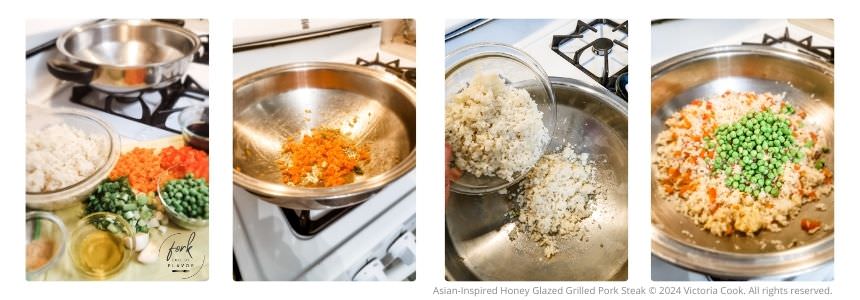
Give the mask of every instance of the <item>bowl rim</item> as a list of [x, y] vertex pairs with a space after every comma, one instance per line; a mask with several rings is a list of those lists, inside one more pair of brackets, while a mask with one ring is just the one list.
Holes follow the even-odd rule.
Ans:
[[[348, 198], [378, 190], [408, 173], [416, 167], [417, 131], [416, 133], [416, 141], [408, 155], [393, 167], [372, 177], [357, 182], [331, 187], [306, 187], [294, 186], [258, 179], [233, 168], [233, 182], [253, 194], [289, 201], [296, 200], [328, 200]], [[416, 108], [416, 89], [408, 83], [393, 75], [381, 70], [340, 63], [326, 62], [298, 62], [271, 67], [253, 72], [234, 80], [233, 85], [234, 100], [237, 90], [259, 80], [289, 72], [301, 72], [313, 70], [332, 69], [347, 72], [353, 72], [365, 76], [376, 78], [391, 86], [405, 96], [411, 105]], [[276, 200], [275, 204], [281, 205]]]
[[[56, 111], [27, 113], [27, 118], [38, 118], [54, 116], [70, 116], [90, 121], [102, 128], [107, 134], [108, 146], [107, 157], [98, 168], [94, 172], [83, 179], [71, 185], [56, 190], [41, 192], [26, 192], [27, 200], [28, 203], [32, 202], [39, 203], [54, 201], [53, 196], [69, 193], [75, 193], [99, 183], [106, 177], [113, 168], [119, 158], [121, 150], [121, 143], [118, 135], [111, 126], [94, 115], [84, 111], [75, 109], [60, 109]], [[26, 133], [29, 133], [29, 128]]]
[[47, 220], [56, 225], [59, 229], [61, 238], [59, 248], [54, 256], [53, 255], [49, 261], [41, 267], [31, 271], [27, 271], [27, 276], [36, 276], [46, 272], [54, 266], [65, 254], [68, 241], [68, 231], [63, 221], [55, 214], [45, 211], [31, 211], [26, 214], [26, 223], [35, 218]]
[[[181, 128], [180, 130], [183, 135], [187, 135], [204, 140], [209, 141], [209, 136], [201, 136], [195, 133], [188, 130], [187, 128], [190, 123], [182, 117], [186, 114], [184, 113], [194, 110], [200, 109], [205, 110], [208, 112], [209, 108], [208, 104], [196, 103], [183, 108], [180, 112], [178, 116], [178, 121]], [[207, 120], [207, 124], [209, 123]], [[198, 119], [194, 118], [196, 120]]]
[[[520, 64], [532, 71], [547, 94], [550, 113], [544, 115], [549, 118], [552, 125], [547, 128], [547, 133], [550, 138], [541, 148], [544, 155], [548, 150], [555, 132], [557, 120], [557, 103], [550, 78], [538, 62], [531, 56], [525, 52], [511, 45], [493, 42], [479, 42], [463, 46], [447, 54], [445, 75], [446, 79], [455, 71], [473, 61], [489, 57], [496, 57], [508, 59]], [[465, 185], [456, 180], [452, 180], [450, 187], [452, 192], [467, 195], [481, 195], [499, 191], [519, 182], [527, 176], [533, 166], [517, 174], [512, 180], [496, 186], [477, 186]]]
[[[651, 253], [657, 257], [686, 269], [724, 277], [745, 279], [766, 276], [777, 276], [784, 277], [802, 273], [833, 260], [835, 235], [832, 231], [825, 237], [813, 242], [784, 250], [762, 253], [742, 253], [718, 250], [685, 242], [667, 233], [667, 229], [655, 222], [652, 215]], [[652, 82], [673, 70], [698, 61], [728, 55], [753, 55], [784, 59], [810, 67], [832, 78], [834, 74], [834, 66], [811, 55], [758, 45], [729, 45], [703, 48], [683, 53], [660, 62], [652, 66], [651, 75]]]

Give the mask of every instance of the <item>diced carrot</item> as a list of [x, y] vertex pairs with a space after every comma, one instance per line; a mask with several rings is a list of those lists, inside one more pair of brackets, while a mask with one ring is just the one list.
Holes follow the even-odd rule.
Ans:
[[813, 231], [821, 226], [821, 222], [819, 220], [809, 219], [802, 219], [800, 223], [801, 227], [801, 229], [808, 232]]
[[[281, 171], [284, 182], [298, 185], [331, 187], [352, 182], [360, 164], [367, 162], [371, 158], [367, 146], [356, 146], [354, 142], [347, 138], [336, 129], [313, 129], [311, 135], [304, 136], [298, 141], [288, 140], [284, 143], [282, 151], [284, 155], [289, 155], [291, 163], [279, 162], [278, 166]], [[307, 174], [312, 174], [315, 166], [320, 169], [319, 183], [309, 183], [303, 181]]]
[[134, 148], [133, 150], [121, 155], [116, 165], [109, 175], [110, 180], [115, 180], [121, 177], [127, 177], [131, 186], [136, 190], [143, 193], [148, 193], [156, 190], [157, 182], [162, 170], [159, 164], [159, 157], [154, 153], [154, 149], [148, 148]]

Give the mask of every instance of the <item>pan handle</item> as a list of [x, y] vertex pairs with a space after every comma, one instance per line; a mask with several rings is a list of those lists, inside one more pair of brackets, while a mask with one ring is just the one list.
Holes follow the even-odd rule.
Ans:
[[87, 85], [92, 81], [94, 74], [94, 69], [71, 63], [66, 61], [54, 59], [47, 62], [47, 66], [50, 73], [57, 78], [63, 80]]
[[208, 59], [209, 45], [208, 47], [209, 39], [209, 34], [202, 34], [197, 36], [201, 40], [201, 45], [198, 49], [193, 59], [194, 62], [203, 62], [208, 64]]

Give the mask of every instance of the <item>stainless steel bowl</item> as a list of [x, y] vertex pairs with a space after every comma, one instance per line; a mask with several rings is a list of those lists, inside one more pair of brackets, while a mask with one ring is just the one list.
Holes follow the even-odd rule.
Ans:
[[[505, 215], [513, 205], [508, 196], [495, 193], [474, 196], [452, 193], [446, 207], [446, 276], [448, 280], [539, 281], [588, 280], [592, 281], [627, 280], [627, 106], [625, 102], [604, 90], [579, 81], [563, 78], [550, 78], [557, 103], [558, 119], [550, 147], [550, 152], [569, 142], [577, 151], [590, 153], [598, 164], [601, 182], [610, 188], [607, 202], [597, 204], [594, 214], [583, 223], [588, 233], [588, 240], [568, 239], [559, 245], [560, 252], [550, 259], [543, 258], [543, 249], [522, 233], [512, 242], [508, 235], [516, 224]], [[516, 185], [508, 188], [508, 194], [513, 195], [518, 188]]]
[[183, 77], [189, 65], [202, 44], [198, 36], [192, 32], [181, 27], [161, 22], [142, 20], [113, 20], [79, 26], [61, 35], [56, 42], [57, 49], [64, 55], [66, 60], [55, 60], [48, 62], [48, 69], [56, 77], [60, 79], [88, 85], [100, 90], [112, 93], [127, 93], [147, 89], [163, 88]]
[[[291, 64], [265, 69], [245, 76], [234, 81], [233, 90], [234, 107], [233, 174], [234, 183], [265, 200], [283, 207], [298, 209], [323, 209], [349, 206], [365, 201], [370, 194], [413, 169], [415, 165], [416, 126], [415, 88], [394, 76], [380, 70], [343, 64], [313, 62]], [[308, 188], [285, 185], [275, 161], [281, 157], [282, 142], [289, 137], [299, 137], [312, 129], [321, 127], [339, 129], [357, 141], [370, 146], [371, 158], [363, 176], [358, 176], [353, 183], [340, 186], [323, 188]]]
[[[808, 118], [823, 128], [829, 147], [833, 150], [833, 66], [808, 55], [762, 46], [727, 46], [699, 50], [677, 56], [652, 67], [652, 118], [651, 123], [652, 157], [654, 161], [654, 142], [658, 134], [665, 129], [664, 120], [694, 99], [717, 95], [727, 90], [781, 93], [786, 93], [785, 99], [808, 113]], [[833, 233], [823, 231], [810, 235], [800, 229], [799, 220], [803, 218], [819, 219], [824, 224], [833, 224], [833, 195], [822, 201], [829, 208], [825, 211], [816, 211], [812, 205], [804, 205], [799, 216], [780, 232], [763, 232], [754, 237], [716, 237], [702, 230], [686, 216], [675, 211], [673, 206], [659, 197], [655, 175], [656, 169], [652, 169], [652, 252], [657, 256], [678, 266], [724, 279], [746, 279], [760, 277], [791, 276], [819, 266], [833, 259]], [[769, 240], [796, 241], [802, 245], [786, 250], [779, 250], [769, 244], [762, 250], [760, 242]], [[834, 167], [832, 154], [827, 156], [827, 166]]]

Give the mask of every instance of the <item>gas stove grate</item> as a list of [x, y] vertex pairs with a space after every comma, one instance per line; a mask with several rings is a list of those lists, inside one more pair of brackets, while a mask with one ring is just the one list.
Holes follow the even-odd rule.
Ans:
[[396, 59], [388, 62], [381, 61], [378, 52], [373, 60], [369, 60], [359, 57], [356, 60], [356, 65], [370, 67], [379, 67], [405, 81], [414, 87], [416, 83], [417, 72], [416, 68], [406, 67], [400, 67], [400, 60]]
[[760, 43], [744, 42], [741, 44], [746, 45], [753, 45], [772, 46], [785, 43], [798, 47], [799, 52], [818, 57], [825, 60], [830, 63], [833, 64], [835, 60], [835, 54], [834, 47], [830, 46], [813, 46], [813, 35], [802, 39], [795, 39], [790, 36], [788, 27], [786, 27], [782, 36], [776, 37], [769, 34], [764, 34]]
[[[186, 76], [183, 80], [178, 81], [162, 89], [153, 89], [127, 94], [120, 95], [107, 93], [97, 90], [87, 85], [72, 87], [71, 102], [143, 124], [176, 133], [182, 133], [178, 129], [167, 127], [167, 120], [170, 115], [180, 112], [184, 107], [176, 107], [177, 102], [182, 98], [186, 98], [202, 102], [208, 98], [209, 91], [204, 88], [190, 76]], [[129, 115], [115, 110], [115, 105], [135, 105], [139, 105], [141, 113], [139, 117]], [[156, 95], [160, 100], [154, 108], [150, 107], [143, 96]], [[95, 96], [95, 102], [91, 99], [90, 95]]]
[[297, 210], [285, 208], [281, 208], [291, 228], [300, 236], [307, 237], [311, 237], [315, 235], [358, 206], [357, 204], [349, 207], [334, 209], [327, 212], [319, 218], [315, 220], [311, 218], [309, 210]]
[[[613, 54], [613, 48], [616, 46], [626, 49], [628, 48], [627, 44], [620, 40], [616, 39], [611, 39], [601, 36], [591, 41], [587, 41], [586, 45], [575, 51], [573, 57], [562, 51], [561, 46], [576, 39], [582, 39], [588, 31], [599, 33], [596, 26], [601, 25], [610, 27], [612, 32], [620, 32], [627, 36], [628, 26], [628, 22], [618, 23], [612, 20], [606, 19], [597, 19], [587, 23], [579, 20], [575, 29], [571, 34], [565, 35], [554, 35], [552, 40], [551, 47], [553, 51], [591, 78], [612, 92], [626, 100], [627, 94], [624, 86], [617, 83], [618, 79], [628, 72], [628, 67], [626, 64], [616, 72], [612, 74], [609, 73], [610, 67], [610, 58]], [[584, 51], [592, 51], [595, 55], [603, 58], [603, 67], [600, 74], [596, 74], [581, 64], [580, 60]]]

